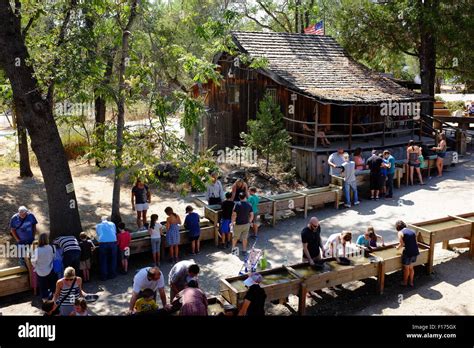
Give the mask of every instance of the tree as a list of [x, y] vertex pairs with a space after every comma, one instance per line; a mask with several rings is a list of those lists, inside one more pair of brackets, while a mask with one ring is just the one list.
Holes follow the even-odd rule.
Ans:
[[120, 191], [122, 170], [123, 137], [123, 133], [125, 122], [125, 94], [127, 90], [127, 85], [125, 81], [125, 71], [129, 61], [129, 42], [132, 26], [137, 15], [138, 0], [132, 0], [130, 6], [130, 11], [126, 25], [122, 29], [122, 41], [120, 55], [119, 77], [117, 99], [117, 106], [118, 110], [117, 121], [116, 151], [115, 156], [115, 167], [113, 193], [111, 221], [118, 222], [121, 222], [120, 207]]
[[283, 123], [283, 115], [278, 104], [277, 105], [270, 95], [266, 94], [264, 98], [259, 104], [259, 109], [255, 120], [249, 120], [247, 124], [249, 129], [248, 133], [241, 133], [241, 137], [244, 141], [245, 145], [258, 151], [266, 158], [266, 171], [268, 171], [270, 156], [277, 156], [286, 152], [289, 146], [291, 138], [287, 133]]
[[12, 114], [12, 121], [14, 127], [16, 128], [17, 134], [19, 151], [20, 171], [20, 176], [21, 178], [33, 176], [30, 165], [28, 145], [28, 139], [26, 130], [21, 114], [17, 113], [13, 100], [12, 92], [10, 84], [4, 79], [3, 74], [0, 74], [0, 105], [4, 105], [7, 110], [11, 110]]
[[0, 67], [4, 71], [12, 86], [13, 100], [18, 113], [20, 112], [31, 139], [31, 146], [37, 158], [44, 180], [48, 202], [50, 222], [50, 231], [53, 238], [59, 235], [78, 235], [82, 230], [76, 197], [70, 170], [64, 150], [49, 102], [42, 95], [39, 84], [35, 77], [35, 71], [29, 63], [29, 56], [21, 26], [21, 14], [20, 3], [16, 0], [14, 10], [8, 0], [0, 0], [0, 47], [2, 47], [2, 54], [0, 54]]

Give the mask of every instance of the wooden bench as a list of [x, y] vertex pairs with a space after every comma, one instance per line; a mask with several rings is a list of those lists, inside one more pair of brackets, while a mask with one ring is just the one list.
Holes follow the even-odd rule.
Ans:
[[17, 266], [0, 270], [0, 297], [31, 290], [30, 283], [30, 279], [28, 271], [26, 267], [21, 266]]

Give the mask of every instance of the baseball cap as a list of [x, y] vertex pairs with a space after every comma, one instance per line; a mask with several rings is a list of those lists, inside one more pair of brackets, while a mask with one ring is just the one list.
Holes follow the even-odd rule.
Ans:
[[263, 278], [259, 273], [253, 273], [244, 281], [244, 285], [248, 287], [253, 286], [251, 285], [257, 284], [262, 282]]
[[18, 212], [20, 213], [24, 212], [28, 212], [28, 210], [25, 206], [21, 206], [18, 208]]

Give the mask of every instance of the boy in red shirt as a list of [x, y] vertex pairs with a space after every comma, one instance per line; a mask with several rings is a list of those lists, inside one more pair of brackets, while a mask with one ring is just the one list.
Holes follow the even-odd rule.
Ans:
[[118, 224], [117, 243], [119, 251], [119, 254], [124, 274], [128, 273], [128, 261], [130, 254], [130, 249], [129, 247], [131, 239], [131, 233], [125, 230], [125, 225], [122, 221]]

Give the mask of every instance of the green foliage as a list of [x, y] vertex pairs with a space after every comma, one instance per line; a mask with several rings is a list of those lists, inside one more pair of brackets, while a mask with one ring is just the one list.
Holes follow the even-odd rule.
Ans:
[[291, 138], [288, 134], [284, 126], [283, 119], [283, 115], [278, 104], [274, 102], [271, 96], [267, 94], [260, 103], [258, 112], [255, 120], [249, 120], [247, 124], [249, 131], [247, 134], [241, 132], [241, 137], [244, 141], [245, 145], [258, 151], [266, 158], [266, 169], [267, 172], [271, 155], [277, 159], [281, 159], [281, 155], [287, 151], [288, 149]]
[[445, 102], [445, 104], [446, 108], [450, 110], [451, 114], [452, 113], [459, 110], [465, 111], [465, 102], [463, 101], [447, 101], [449, 102]]

